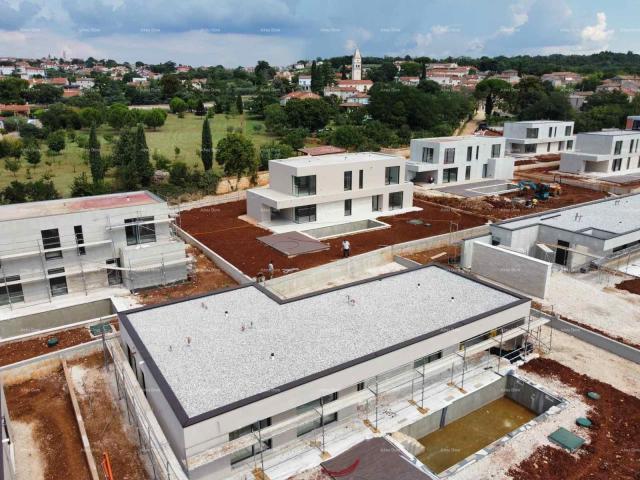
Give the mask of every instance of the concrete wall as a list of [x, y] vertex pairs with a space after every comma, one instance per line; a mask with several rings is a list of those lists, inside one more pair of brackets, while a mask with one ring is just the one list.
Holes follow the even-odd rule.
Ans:
[[526, 294], [541, 298], [546, 297], [551, 278], [552, 264], [520, 253], [476, 241], [473, 245], [471, 268], [472, 272], [515, 289]]
[[514, 401], [539, 415], [546, 411], [551, 407], [559, 404], [560, 400], [551, 396], [519, 378], [511, 375], [506, 375], [506, 386], [504, 392], [504, 396]]
[[129, 246], [121, 249], [122, 267], [131, 269], [123, 272], [123, 283], [131, 290], [140, 289], [160, 285], [166, 285], [185, 280], [187, 276], [187, 267], [188, 261], [183, 241], [177, 241], [169, 242], [164, 242]]
[[0, 321], [0, 339], [4, 339], [27, 334], [47, 329], [58, 327], [96, 318], [111, 315], [114, 311], [113, 305], [110, 299], [101, 300], [80, 304], [58, 309], [49, 310], [45, 312], [17, 317]]

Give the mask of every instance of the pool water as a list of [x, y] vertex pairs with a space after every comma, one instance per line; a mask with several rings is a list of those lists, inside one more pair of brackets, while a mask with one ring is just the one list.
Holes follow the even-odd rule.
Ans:
[[506, 397], [502, 397], [430, 434], [417, 440], [425, 447], [425, 451], [416, 458], [436, 473], [440, 473], [510, 432], [521, 426], [537, 416], [537, 414]]

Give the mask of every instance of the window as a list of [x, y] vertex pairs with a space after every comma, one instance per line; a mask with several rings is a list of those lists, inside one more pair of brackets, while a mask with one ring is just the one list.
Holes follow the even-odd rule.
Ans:
[[[231, 463], [232, 465], [272, 448], [272, 439], [262, 440], [262, 445], [254, 445], [235, 452], [231, 456]], [[271, 418], [265, 419], [229, 433], [229, 441], [235, 440], [241, 437], [271, 426]]]
[[469, 161], [471, 161], [473, 157], [473, 146], [468, 146], [467, 149], [467, 156], [466, 160]]
[[443, 172], [443, 183], [448, 183], [455, 182], [457, 181], [457, 177], [458, 169], [456, 168], [452, 168], [448, 169], [444, 169]]
[[61, 246], [59, 233], [58, 229], [49, 229], [45, 230], [42, 230], [41, 233], [43, 245], [45, 252], [45, 259], [48, 260], [53, 259], [62, 258], [62, 253], [60, 250], [50, 251], [46, 251], [52, 249], [59, 249]]
[[632, 139], [630, 143], [629, 153], [633, 153], [634, 145], [634, 140]]
[[476, 148], [475, 159], [478, 160], [479, 156], [479, 146], [476, 146]]
[[467, 165], [465, 171], [465, 180], [470, 180], [471, 174], [471, 166], [469, 165]]
[[488, 164], [484, 164], [483, 166], [482, 173], [482, 178], [487, 178], [488, 176]]
[[352, 190], [352, 173], [351, 171], [347, 171], [345, 172], [344, 173], [344, 190], [347, 191]]
[[455, 162], [455, 148], [447, 148], [445, 149], [444, 162], [446, 164], [450, 164]]
[[372, 196], [372, 211], [381, 211], [382, 209], [382, 195], [376, 195]]
[[156, 240], [155, 224], [147, 222], [153, 222], [154, 216], [145, 217], [125, 219], [125, 224], [130, 224], [125, 227], [125, 230], [127, 245], [132, 245], [155, 242]]
[[363, 391], [365, 388], [365, 382], [363, 381], [364, 382], [359, 382], [357, 385], [357, 391]]
[[[122, 283], [121, 271], [116, 269], [108, 269], [107, 271], [108, 281], [108, 285], [117, 285]], [[116, 267], [120, 267], [120, 259], [112, 259], [106, 260], [106, 265], [112, 265]]]
[[[51, 294], [52, 297], [63, 295], [68, 293], [67, 281], [65, 276], [60, 276], [58, 277], [49, 278], [49, 282]], [[65, 268], [55, 268], [48, 270], [48, 275], [57, 275], [65, 272]]]
[[9, 276], [4, 278], [0, 278], [0, 283], [4, 283], [4, 285], [0, 287], [0, 306], [11, 304], [24, 301], [24, 296], [21, 283], [9, 285], [6, 284], [20, 281], [20, 275], [16, 275], [14, 276]]
[[500, 157], [501, 151], [501, 145], [499, 144], [494, 144], [496, 145], [492, 145], [491, 154], [492, 158], [496, 158]]
[[392, 210], [397, 209], [401, 209], [403, 206], [403, 192], [394, 192], [389, 194], [389, 209]]
[[627, 170], [631, 168], [630, 167], [631, 158], [629, 157], [628, 156], [626, 168]]
[[77, 246], [78, 245], [77, 249], [78, 255], [84, 255], [86, 254], [86, 250], [84, 246], [80, 246], [84, 244], [84, 238], [83, 233], [82, 226], [78, 225], [80, 226], [74, 226], [74, 231], [76, 242]]
[[549, 127], [549, 132], [548, 136], [551, 137], [553, 136], [553, 127]]
[[347, 216], [351, 216], [352, 214], [352, 200], [350, 199], [346, 199], [344, 202], [344, 215]]
[[422, 162], [427, 163], [434, 163], [434, 149], [430, 147], [425, 147], [423, 148], [422, 157]]
[[418, 368], [422, 367], [422, 366], [433, 362], [441, 358], [442, 358], [442, 351], [441, 351], [434, 353], [425, 357], [423, 357], [415, 361], [414, 362], [414, 368]]
[[565, 127], [565, 136], [571, 136], [572, 134], [572, 125], [571, 127], [570, 125]]
[[[312, 421], [299, 426], [297, 429], [297, 437], [304, 435], [309, 432], [324, 425], [337, 421], [337, 413], [324, 415], [324, 417], [320, 417]], [[338, 393], [336, 392], [331, 394], [297, 407], [295, 412], [299, 415], [311, 410], [321, 411], [322, 405], [325, 405], [338, 399]]]
[[536, 153], [537, 149], [537, 144], [525, 144], [524, 152], [527, 153]]
[[361, 189], [363, 188], [364, 180], [364, 172], [363, 170], [359, 170], [359, 189]]
[[550, 152], [551, 147], [551, 143], [549, 143], [551, 142], [547, 143], [547, 152]]
[[316, 194], [316, 175], [310, 175], [308, 176], [303, 176], [299, 177], [293, 176], [292, 179], [293, 184], [292, 191], [294, 196], [310, 196]]
[[622, 146], [623, 142], [621, 141], [617, 141], [615, 142], [614, 155], [616, 155], [620, 154], [622, 150]]
[[295, 207], [294, 212], [294, 221], [297, 223], [305, 223], [312, 222], [316, 221], [316, 204], [310, 205], [305, 206]]
[[568, 140], [566, 145], [566, 149], [568, 150], [572, 150], [573, 146], [573, 140]]
[[385, 172], [385, 183], [386, 185], [395, 184], [399, 184], [399, 177], [400, 169], [399, 165], [394, 167], [386, 167]]
[[539, 129], [537, 128], [527, 128], [526, 131], [526, 138], [530, 139], [534, 139], [538, 138]]
[[612, 171], [617, 171], [621, 170], [622, 160], [622, 158], [618, 158], [613, 160], [612, 169]]
[[556, 137], [557, 135], [557, 127], [554, 127], [554, 131], [553, 136]]

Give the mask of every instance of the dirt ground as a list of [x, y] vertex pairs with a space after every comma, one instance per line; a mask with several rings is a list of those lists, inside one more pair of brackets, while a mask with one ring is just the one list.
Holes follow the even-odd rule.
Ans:
[[[68, 365], [70, 370], [92, 451], [98, 470], [99, 474], [104, 473], [101, 465], [103, 452], [108, 453], [115, 480], [145, 480], [150, 478], [145, 468], [144, 462], [139, 453], [135, 438], [135, 432], [125, 422], [126, 414], [121, 413], [106, 379], [103, 364], [103, 354], [99, 352]], [[113, 378], [113, 371], [108, 374]]]
[[187, 249], [189, 254], [195, 257], [195, 272], [192, 272], [188, 281], [178, 285], [150, 289], [137, 294], [137, 298], [139, 302], [146, 305], [159, 303], [165, 301], [213, 291], [218, 289], [238, 285], [235, 281], [220, 269], [200, 251], [192, 246], [188, 246]]
[[640, 470], [640, 399], [622, 392], [605, 383], [575, 372], [569, 368], [553, 360], [538, 358], [530, 361], [521, 368], [525, 371], [532, 372], [547, 377], [554, 377], [585, 395], [591, 390], [601, 394], [600, 400], [587, 400], [592, 408], [588, 415], [593, 424], [590, 434], [590, 442], [580, 450], [577, 455], [572, 455], [560, 448], [548, 446], [538, 447], [533, 455], [507, 472], [516, 480], [580, 480], [587, 479], [600, 480], [621, 479], [638, 480]]
[[[86, 327], [82, 327], [74, 329], [58, 332], [54, 334], [44, 336], [0, 346], [0, 366], [3, 366], [48, 353], [90, 341], [91, 337], [89, 331]], [[47, 340], [55, 336], [60, 342], [54, 347], [47, 347]]]
[[[83, 452], [79, 431], [77, 426], [62, 367], [40, 379], [32, 379], [19, 384], [5, 386], [7, 405], [12, 420], [32, 426], [34, 444], [30, 450], [37, 450], [41, 455], [43, 476], [43, 480], [90, 480], [90, 475]], [[39, 480], [20, 475], [20, 464], [18, 463], [19, 480]], [[15, 439], [18, 448], [25, 439]], [[27, 466], [28, 471], [34, 471]]]
[[452, 245], [418, 252], [407, 255], [402, 255], [403, 257], [417, 262], [423, 264], [427, 264], [431, 262], [446, 264], [448, 264], [450, 259], [455, 260], [460, 254], [460, 249], [455, 246]]
[[621, 282], [616, 285], [616, 289], [625, 290], [631, 293], [640, 295], [640, 278], [636, 279], [632, 279]]
[[520, 192], [511, 193], [498, 196], [475, 198], [465, 198], [438, 196], [429, 197], [428, 201], [460, 209], [473, 213], [484, 215], [496, 221], [540, 212], [605, 198], [607, 193], [566, 185], [562, 185], [562, 192], [560, 196], [552, 197], [545, 201], [540, 201], [536, 207], [528, 208], [523, 205], [512, 203], [512, 198], [522, 196]]
[[[459, 213], [430, 203], [416, 197], [413, 204], [424, 209], [422, 211], [380, 218], [386, 223], [390, 224], [391, 228], [337, 238], [326, 241], [330, 246], [328, 250], [289, 258], [256, 240], [256, 237], [270, 234], [267, 230], [252, 225], [237, 218], [246, 213], [246, 202], [234, 202], [181, 212], [181, 227], [194, 236], [228, 261], [250, 276], [255, 276], [261, 271], [265, 272], [269, 261], [273, 260], [277, 276], [296, 268], [300, 270], [328, 263], [342, 257], [341, 243], [344, 238], [348, 238], [351, 244], [351, 254], [355, 255], [393, 244], [437, 235], [450, 232], [450, 222], [457, 223], [460, 230], [484, 224], [486, 219], [472, 213]], [[412, 219], [420, 219], [431, 225], [414, 225], [407, 222]]]

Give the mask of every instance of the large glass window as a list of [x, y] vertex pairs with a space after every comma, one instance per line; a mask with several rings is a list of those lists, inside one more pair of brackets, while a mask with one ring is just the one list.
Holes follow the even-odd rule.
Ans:
[[[108, 283], [110, 285], [117, 285], [122, 283], [121, 271], [117, 269], [107, 269]], [[106, 264], [115, 267], [120, 267], [120, 259], [117, 258], [106, 260]]]
[[455, 161], [455, 148], [446, 148], [445, 150], [444, 159], [444, 163], [447, 164], [454, 163]]
[[527, 153], [536, 153], [537, 149], [537, 144], [533, 143], [535, 144], [525, 144], [524, 148], [524, 152]]
[[62, 252], [59, 250], [51, 251], [47, 251], [53, 249], [59, 249], [61, 246], [60, 238], [58, 228], [52, 229], [42, 230], [41, 234], [43, 245], [45, 252], [45, 259], [49, 260], [52, 259], [62, 258]]
[[293, 187], [293, 196], [310, 196], [316, 194], [316, 175], [310, 175], [308, 176], [292, 177]]
[[457, 181], [457, 177], [458, 169], [456, 168], [451, 168], [447, 169], [443, 169], [443, 183], [448, 183], [455, 182]]
[[347, 171], [345, 172], [344, 173], [344, 190], [347, 191], [352, 190], [352, 173], [351, 171]]
[[468, 146], [467, 149], [467, 155], [466, 159], [467, 161], [471, 161], [473, 157], [473, 146]]
[[386, 185], [395, 184], [399, 184], [399, 178], [400, 168], [399, 166], [396, 166], [392, 167], [386, 167], [385, 172], [385, 183]]
[[125, 219], [125, 224], [130, 224], [125, 227], [127, 245], [132, 245], [155, 242], [156, 240], [155, 224], [152, 223], [155, 217], [151, 216], [149, 217], [145, 217]]
[[425, 147], [423, 148], [422, 157], [422, 162], [427, 163], [434, 163], [434, 149], [430, 147]]
[[84, 255], [86, 254], [86, 250], [84, 246], [81, 246], [85, 243], [84, 241], [83, 230], [81, 225], [77, 225], [79, 226], [74, 226], [74, 231], [77, 247], [77, 251], [79, 255]]
[[376, 195], [372, 196], [372, 211], [381, 211], [382, 209], [382, 203], [383, 199], [382, 195]]
[[[51, 295], [53, 297], [67, 294], [68, 290], [66, 276], [58, 276], [53, 278], [49, 278], [49, 280]], [[52, 269], [48, 269], [48, 275], [57, 275], [61, 274], [65, 272], [65, 268], [56, 268]]]
[[[318, 416], [318, 418], [299, 426], [297, 429], [297, 436], [301, 436], [315, 429], [333, 422], [337, 421], [337, 413], [328, 414], [323, 417]], [[338, 399], [338, 392], [331, 394], [297, 407], [295, 412], [299, 415], [307, 412], [313, 410], [320, 412], [323, 406]]]
[[350, 199], [346, 199], [344, 202], [344, 215], [347, 216], [351, 216], [352, 214], [352, 200]]
[[499, 144], [494, 144], [496, 145], [492, 145], [492, 147], [491, 154], [493, 158], [497, 158], [500, 157], [501, 151], [501, 145]]
[[527, 128], [526, 131], [526, 138], [533, 139], [539, 138], [538, 137], [539, 129], [537, 128]]
[[418, 368], [422, 367], [422, 366], [433, 362], [441, 358], [442, 358], [442, 351], [441, 351], [434, 353], [425, 357], [423, 357], [419, 359], [414, 362], [414, 368]]
[[6, 284], [20, 281], [20, 275], [16, 275], [14, 276], [9, 276], [4, 278], [0, 278], [0, 283], [4, 283], [4, 285], [0, 286], [0, 306], [11, 304], [24, 301], [24, 296], [21, 283], [9, 285]]
[[471, 165], [467, 165], [465, 171], [465, 180], [470, 180], [471, 174]]
[[616, 155], [621, 153], [623, 141], [616, 141], [614, 150], [614, 154]]
[[[234, 452], [231, 456], [231, 463], [232, 465], [254, 456], [255, 455], [272, 448], [272, 439], [262, 440], [262, 445], [256, 444], [241, 450]], [[235, 440], [241, 437], [271, 426], [271, 418], [265, 419], [229, 433], [229, 441]]]
[[614, 159], [612, 165], [612, 171], [620, 171], [621, 169], [622, 162], [622, 158], [616, 158], [618, 159]]
[[482, 173], [482, 178], [487, 178], [488, 176], [488, 164], [484, 164], [483, 166]]
[[571, 136], [572, 134], [572, 125], [571, 127], [570, 125], [565, 127], [565, 136]]
[[397, 209], [401, 209], [403, 206], [403, 192], [393, 192], [389, 194], [389, 209], [392, 210]]
[[312, 222], [316, 221], [316, 204], [310, 205], [295, 207], [294, 212], [294, 221], [297, 223], [305, 223]]
[[573, 140], [568, 140], [566, 144], [566, 149], [568, 150], [572, 150], [573, 148]]

